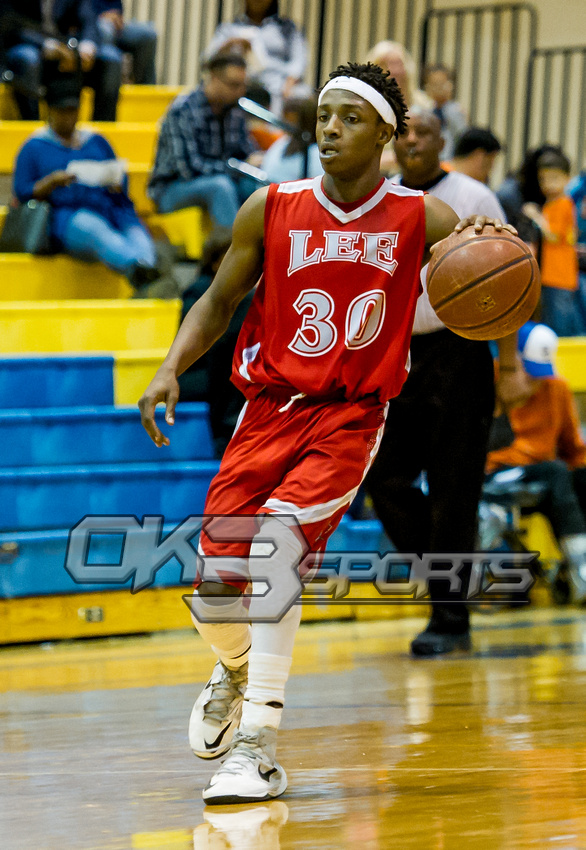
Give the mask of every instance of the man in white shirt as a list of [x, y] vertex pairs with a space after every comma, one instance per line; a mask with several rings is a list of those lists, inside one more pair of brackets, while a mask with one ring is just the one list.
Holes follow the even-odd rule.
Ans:
[[[391, 400], [385, 433], [380, 449], [366, 482], [378, 515], [388, 535], [399, 552], [467, 553], [475, 550], [477, 508], [484, 477], [487, 442], [495, 402], [493, 361], [488, 343], [463, 339], [447, 329], [433, 311], [425, 290], [427, 267], [422, 270], [423, 292], [417, 303], [411, 348], [411, 371], [399, 397]], [[439, 161], [443, 146], [440, 120], [431, 112], [412, 109], [407, 132], [395, 141], [395, 152], [402, 173], [393, 179], [410, 188], [427, 191], [449, 204], [461, 218], [477, 214], [505, 221], [505, 215], [494, 193], [483, 184], [461, 173], [444, 171]], [[414, 655], [435, 655], [470, 647], [469, 611], [464, 601], [467, 581], [463, 580], [463, 593], [450, 593], [447, 581], [431, 582], [432, 615], [428, 626], [411, 644]], [[503, 404], [510, 404], [521, 394], [522, 368], [516, 357], [516, 334], [499, 341], [500, 378], [496, 389]], [[414, 486], [424, 473], [425, 487]]]

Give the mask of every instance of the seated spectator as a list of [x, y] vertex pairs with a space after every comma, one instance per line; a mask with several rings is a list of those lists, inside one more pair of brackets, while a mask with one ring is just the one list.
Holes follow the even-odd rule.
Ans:
[[[395, 79], [400, 88], [408, 108], [416, 107], [426, 110], [433, 110], [433, 100], [423, 91], [418, 88], [417, 81], [417, 67], [413, 58], [403, 45], [398, 42], [384, 40], [376, 44], [367, 54], [364, 61], [379, 65]], [[393, 142], [391, 140], [384, 148], [381, 160], [381, 172], [387, 176], [392, 176], [400, 172], [394, 150]]]
[[103, 43], [115, 45], [120, 51], [132, 55], [132, 81], [136, 84], [143, 84], [152, 85], [156, 83], [156, 71], [155, 64], [157, 41], [157, 34], [154, 26], [150, 23], [128, 20], [124, 19], [122, 0], [93, 0], [94, 10], [98, 18], [98, 25]]
[[540, 156], [537, 165], [539, 186], [545, 199], [543, 207], [533, 203], [526, 203], [522, 210], [538, 227], [542, 235], [541, 268], [542, 291], [541, 295], [542, 321], [549, 326], [560, 336], [574, 336], [586, 331], [581, 322], [580, 311], [577, 303], [578, 279], [578, 260], [575, 244], [577, 240], [576, 212], [573, 202], [565, 193], [570, 174], [570, 160], [560, 151], [547, 151]]
[[259, 82], [271, 94], [271, 110], [280, 115], [283, 100], [292, 95], [295, 87], [301, 85], [307, 66], [307, 43], [302, 33], [291, 19], [279, 15], [279, 0], [244, 0], [243, 14], [232, 22], [220, 24], [203, 56], [207, 59], [217, 54], [228, 54], [239, 53], [247, 60], [250, 78]]
[[35, 133], [25, 142], [18, 155], [14, 173], [14, 193], [20, 204], [34, 199], [47, 201], [52, 205], [51, 233], [56, 249], [86, 261], [100, 261], [110, 268], [126, 276], [138, 291], [159, 277], [154, 243], [140, 221], [127, 194], [127, 178], [122, 173], [114, 152], [107, 140], [97, 133], [77, 129], [81, 92], [66, 79], [54, 82], [47, 92], [48, 126]]
[[583, 328], [586, 329], [586, 170], [583, 170], [578, 176], [571, 181], [567, 188], [568, 193], [575, 205], [577, 217], [578, 235], [578, 241], [576, 245], [579, 265], [579, 279], [578, 302], [581, 318]]
[[542, 154], [549, 150], [560, 151], [558, 147], [546, 144], [528, 151], [521, 165], [518, 170], [507, 175], [501, 186], [497, 189], [496, 194], [506, 214], [507, 221], [516, 228], [521, 239], [528, 244], [539, 258], [541, 247], [541, 236], [539, 228], [534, 223], [523, 211], [524, 204], [533, 203], [541, 207], [546, 200], [540, 188], [537, 175], [537, 162]]
[[[262, 152], [267, 150], [275, 141], [283, 135], [283, 131], [264, 120], [247, 113], [246, 124], [249, 133], [258, 149], [257, 153], [259, 164], [262, 158]], [[254, 81], [249, 81], [247, 87], [245, 97], [264, 109], [270, 111], [271, 103], [271, 97], [268, 91], [258, 83]]]
[[[179, 377], [180, 401], [202, 401], [209, 404], [211, 429], [214, 441], [216, 457], [221, 458], [234, 430], [244, 402], [243, 394], [231, 383], [232, 362], [236, 341], [253, 296], [251, 291], [239, 304], [226, 332], [211, 348]], [[190, 309], [209, 287], [231, 242], [231, 229], [218, 227], [209, 236], [204, 244], [200, 274], [183, 294], [182, 322]]]
[[82, 84], [93, 89], [95, 94], [93, 121], [115, 121], [122, 69], [122, 55], [114, 45], [101, 45], [96, 15], [91, 0], [56, 0], [52, 3], [6, 1], [13, 6], [18, 14], [24, 15], [22, 26], [11, 28], [6, 46], [6, 63], [13, 76], [13, 91], [22, 118], [26, 120], [39, 120], [39, 98], [54, 79], [66, 76], [76, 79], [78, 85]]
[[448, 161], [452, 159], [456, 141], [466, 129], [468, 125], [468, 119], [460, 104], [453, 100], [455, 81], [455, 74], [453, 70], [442, 64], [427, 66], [424, 75], [424, 88], [426, 93], [433, 101], [433, 111], [440, 120], [442, 127], [442, 135], [444, 142], [443, 158]]
[[245, 114], [238, 106], [238, 100], [246, 93], [246, 63], [241, 56], [222, 56], [211, 59], [206, 67], [202, 84], [191, 93], [180, 95], [170, 107], [161, 125], [154, 167], [149, 184], [149, 193], [161, 214], [191, 206], [202, 206], [207, 209], [216, 225], [231, 227], [240, 206], [250, 192], [250, 186], [234, 176], [226, 163], [230, 157], [245, 161], [255, 148], [247, 131]]
[[449, 165], [450, 169], [464, 174], [485, 184], [489, 183], [490, 175], [501, 147], [500, 143], [490, 130], [476, 127], [471, 127], [463, 132], [457, 140], [455, 145], [453, 158]]
[[514, 439], [510, 446], [489, 452], [486, 469], [489, 477], [504, 469], [519, 468], [524, 483], [540, 482], [545, 488], [540, 502], [531, 509], [543, 513], [549, 520], [567, 563], [572, 599], [576, 602], [586, 602], [586, 446], [580, 430], [580, 423], [574, 399], [566, 381], [555, 374], [553, 365], [557, 346], [557, 337], [551, 329], [542, 324], [528, 322], [519, 330], [518, 344], [527, 378], [527, 398], [521, 405], [513, 408], [509, 413]]
[[[313, 177], [323, 174], [316, 138], [316, 118], [317, 104], [315, 99], [290, 98], [283, 104], [283, 117], [286, 122], [298, 129], [297, 135], [284, 135], [275, 142], [264, 155], [260, 167], [266, 173], [268, 182], [281, 182], [295, 180], [306, 177]], [[305, 155], [307, 149], [307, 160]]]

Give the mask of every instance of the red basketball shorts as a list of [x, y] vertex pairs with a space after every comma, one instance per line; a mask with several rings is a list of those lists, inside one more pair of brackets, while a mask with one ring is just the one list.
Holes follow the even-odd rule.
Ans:
[[[357, 402], [335, 401], [325, 402], [302, 398], [289, 401], [264, 393], [246, 403], [233, 436], [226, 450], [218, 473], [210, 485], [204, 511], [207, 517], [256, 517], [269, 514], [295, 519], [311, 552], [320, 552], [356, 494], [378, 450], [384, 429], [386, 408], [371, 398]], [[236, 565], [240, 562], [241, 568], [226, 571], [221, 580], [242, 590], [246, 587], [246, 564], [250, 551], [252, 532], [241, 540], [220, 540], [212, 532], [213, 523], [203, 526], [200, 538], [200, 555], [228, 558]]]

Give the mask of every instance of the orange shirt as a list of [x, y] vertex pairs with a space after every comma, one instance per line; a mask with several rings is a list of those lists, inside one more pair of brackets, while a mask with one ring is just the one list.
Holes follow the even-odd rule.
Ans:
[[569, 290], [576, 290], [578, 286], [578, 260], [575, 245], [577, 233], [577, 229], [575, 209], [572, 200], [568, 197], [562, 197], [545, 203], [542, 211], [551, 232], [558, 238], [556, 242], [543, 239], [541, 262], [541, 277], [543, 285]]
[[509, 416], [515, 439], [511, 446], [490, 452], [487, 459], [486, 472], [493, 472], [502, 466], [523, 466], [544, 461], [559, 459], [566, 461], [571, 468], [586, 466], [586, 444], [581, 434], [579, 417], [574, 398], [567, 382], [558, 376], [544, 379], [538, 389], [525, 404], [510, 411]]

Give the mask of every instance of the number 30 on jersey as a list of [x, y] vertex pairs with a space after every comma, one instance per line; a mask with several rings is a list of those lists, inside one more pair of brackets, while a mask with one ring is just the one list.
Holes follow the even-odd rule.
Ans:
[[[307, 289], [302, 291], [293, 306], [302, 319], [301, 324], [288, 347], [299, 355], [312, 357], [324, 355], [334, 347], [338, 339], [338, 328], [334, 322], [336, 307], [332, 296], [327, 292], [317, 289]], [[345, 347], [351, 350], [363, 348], [371, 344], [379, 334], [384, 321], [386, 302], [384, 290], [370, 290], [355, 298], [348, 307], [345, 319]]]

